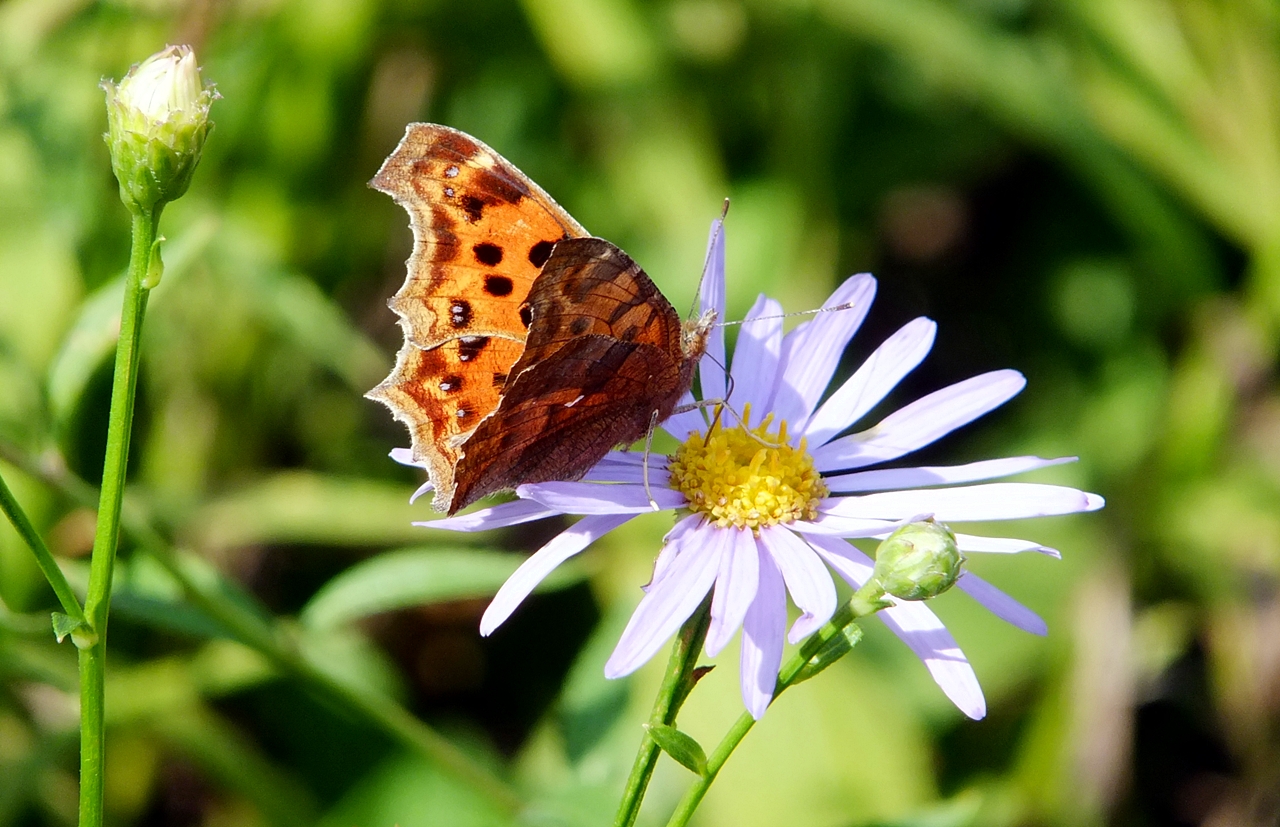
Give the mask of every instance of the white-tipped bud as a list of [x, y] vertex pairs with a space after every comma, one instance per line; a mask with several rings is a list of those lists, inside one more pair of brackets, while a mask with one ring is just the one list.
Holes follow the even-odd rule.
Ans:
[[193, 171], [199, 161], [205, 139], [212, 124], [209, 119], [210, 106], [218, 96], [212, 85], [203, 85], [194, 54], [189, 46], [170, 46], [133, 68], [118, 85], [106, 80], [102, 85], [106, 92], [109, 130], [106, 136], [123, 201], [133, 211], [151, 210], [179, 197], [186, 191]]

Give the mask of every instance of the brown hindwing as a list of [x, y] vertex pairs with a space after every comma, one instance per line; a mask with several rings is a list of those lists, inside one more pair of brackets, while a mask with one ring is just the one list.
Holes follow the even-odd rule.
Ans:
[[524, 483], [578, 479], [612, 448], [644, 436], [656, 410], [659, 419], [666, 417], [692, 382], [693, 361], [682, 352], [680, 317], [644, 273], [626, 254], [605, 240], [590, 238], [560, 242], [529, 297], [533, 318], [527, 342], [495, 413], [481, 423], [465, 443], [456, 473], [457, 485], [448, 509], [453, 512], [490, 493]]

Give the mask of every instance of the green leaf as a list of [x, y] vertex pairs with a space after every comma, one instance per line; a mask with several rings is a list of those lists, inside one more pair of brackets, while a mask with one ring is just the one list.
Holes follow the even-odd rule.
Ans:
[[[494, 593], [526, 558], [522, 554], [492, 551], [425, 548], [410, 548], [384, 553], [354, 566], [327, 582], [302, 610], [301, 621], [311, 629], [331, 628], [374, 614], [423, 604], [488, 596]], [[544, 580], [540, 589], [562, 588], [582, 578], [572, 567], [563, 567]]]
[[706, 774], [706, 756], [704, 750], [694, 738], [669, 725], [646, 724], [645, 729], [661, 749], [683, 766], [700, 776]]
[[193, 520], [192, 531], [201, 546], [214, 549], [278, 543], [370, 546], [417, 542], [424, 532], [411, 523], [431, 516], [429, 508], [408, 502], [412, 491], [409, 487], [361, 479], [291, 471], [270, 476], [202, 507]]
[[86, 625], [83, 621], [71, 617], [65, 613], [57, 612], [52, 612], [52, 624], [56, 639], [60, 643], [69, 635], [73, 633], [79, 628]]
[[863, 633], [861, 628], [856, 622], [852, 622], [826, 641], [801, 669], [790, 685], [794, 685], [814, 677], [848, 653], [861, 640]]

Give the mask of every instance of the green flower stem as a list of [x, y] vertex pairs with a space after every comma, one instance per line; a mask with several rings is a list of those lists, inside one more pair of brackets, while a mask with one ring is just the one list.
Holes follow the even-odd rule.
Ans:
[[[780, 694], [796, 682], [806, 664], [815, 656], [827, 641], [842, 633], [843, 629], [856, 620], [871, 614], [889, 604], [880, 601], [883, 591], [874, 579], [857, 591], [852, 598], [839, 609], [828, 623], [810, 637], [783, 665], [780, 670], [773, 697], [775, 701]], [[667, 827], [682, 827], [686, 825], [725, 763], [756, 722], [749, 713], [744, 712], [708, 756], [706, 770], [686, 792], [668, 822]]]
[[103, 477], [84, 613], [90, 627], [89, 634], [78, 641], [79, 657], [81, 721], [81, 753], [79, 827], [101, 827], [103, 820], [103, 790], [105, 766], [104, 721], [105, 647], [111, 583], [119, 535], [121, 510], [137, 383], [142, 322], [149, 291], [144, 287], [159, 219], [158, 210], [133, 213], [131, 255], [126, 279], [113, 379]]
[[[662, 725], [673, 725], [680, 707], [697, 681], [694, 674], [697, 659], [702, 650], [710, 620], [710, 597], [708, 597], [683, 625], [673, 646], [664, 678], [656, 698], [649, 724]], [[615, 821], [615, 827], [631, 827], [637, 818], [642, 801], [660, 753], [660, 747], [646, 731], [627, 782]]]
[[53, 590], [65, 613], [75, 621], [85, 622], [85, 616], [82, 608], [71, 587], [42, 538], [7, 486], [0, 476], [0, 507], [34, 553], [37, 563]]
[[[524, 807], [521, 797], [505, 782], [396, 703], [381, 697], [372, 697], [345, 684], [312, 664], [298, 651], [289, 636], [219, 588], [218, 584], [196, 576], [136, 508], [125, 507], [120, 518], [125, 530], [142, 551], [157, 561], [178, 581], [191, 602], [222, 625], [236, 640], [262, 654], [274, 667], [344, 709], [349, 710], [391, 735], [397, 742], [441, 766], [512, 813]], [[60, 466], [51, 469], [7, 445], [0, 443], [0, 456], [50, 485], [74, 501], [86, 504], [96, 502], [97, 494], [92, 487]]]

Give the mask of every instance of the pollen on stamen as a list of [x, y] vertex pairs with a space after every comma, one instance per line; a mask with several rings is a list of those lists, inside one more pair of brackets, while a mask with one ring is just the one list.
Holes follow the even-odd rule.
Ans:
[[[694, 432], [673, 454], [669, 463], [671, 486], [685, 495], [688, 508], [719, 527], [751, 528], [754, 532], [761, 527], [816, 518], [819, 503], [828, 493], [802, 439], [798, 448], [789, 445], [785, 420], [773, 429], [771, 413], [757, 428], [749, 430], [742, 424], [726, 428], [717, 423], [708, 434]], [[743, 421], [749, 421], [749, 408], [743, 412]]]

